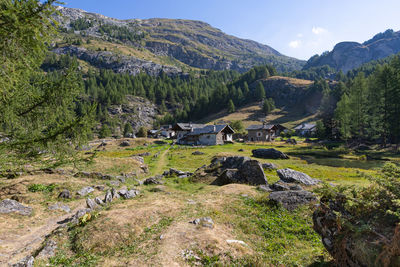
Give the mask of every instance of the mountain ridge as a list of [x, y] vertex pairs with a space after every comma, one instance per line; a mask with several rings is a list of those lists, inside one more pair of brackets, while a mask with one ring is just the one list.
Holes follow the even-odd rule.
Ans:
[[[139, 19], [130, 19], [120, 20], [84, 10], [64, 7], [57, 7], [59, 14], [55, 18], [65, 38], [80, 38], [85, 40], [93, 38], [105, 43], [118, 43], [151, 55], [151, 57], [163, 58], [169, 61], [175, 61], [177, 67], [185, 66], [189, 68], [220, 70], [233, 70], [244, 72], [257, 65], [270, 64], [283, 71], [301, 69], [305, 62], [300, 60], [283, 55], [272, 47], [252, 40], [239, 38], [225, 33], [221, 30], [213, 27], [207, 22], [195, 20], [161, 18]], [[151, 61], [145, 55], [144, 60]], [[72, 44], [62, 44], [67, 47]], [[130, 71], [135, 74], [138, 71]]]

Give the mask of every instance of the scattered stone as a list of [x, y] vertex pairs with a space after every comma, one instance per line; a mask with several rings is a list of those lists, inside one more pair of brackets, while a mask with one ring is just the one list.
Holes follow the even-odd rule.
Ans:
[[274, 191], [286, 191], [290, 190], [289, 184], [285, 183], [279, 181], [271, 185], [270, 186], [271, 190]]
[[83, 208], [85, 209], [81, 209], [76, 212], [76, 213], [71, 219], [72, 222], [77, 223], [79, 219], [83, 217], [86, 214], [91, 212], [92, 210], [89, 208]]
[[287, 145], [288, 144], [296, 145], [297, 143], [298, 142], [294, 139], [292, 139], [288, 138], [286, 141]]
[[277, 169], [277, 166], [275, 164], [271, 163], [263, 163], [262, 166], [263, 169], [266, 170], [273, 170]]
[[163, 176], [159, 175], [160, 176], [156, 176], [145, 179], [143, 183], [144, 185], [157, 184], [164, 184], [164, 182], [162, 180]]
[[43, 248], [36, 257], [38, 259], [46, 259], [54, 256], [57, 248], [57, 244], [55, 241], [51, 240], [48, 240]]
[[193, 155], [204, 155], [205, 153], [200, 151], [196, 151], [191, 154]]
[[90, 198], [87, 198], [86, 201], [87, 207], [92, 210], [96, 209], [98, 206], [96, 202]]
[[111, 203], [113, 198], [112, 194], [110, 190], [109, 189], [106, 193], [104, 200], [104, 203]]
[[276, 170], [279, 177], [283, 182], [290, 183], [300, 183], [306, 185], [315, 185], [319, 183], [320, 183], [320, 181], [316, 179], [311, 178], [311, 177], [304, 173], [300, 172], [288, 168], [284, 169]]
[[240, 149], [237, 151], [241, 152], [244, 152], [244, 149]]
[[105, 186], [103, 185], [97, 185], [93, 186], [94, 188], [100, 191], [104, 191], [105, 190]]
[[137, 156], [132, 156], [131, 158], [141, 163], [142, 164], [144, 164], [144, 158], [140, 156], [135, 155]]
[[77, 192], [78, 195], [83, 197], [84, 196], [85, 196], [93, 192], [94, 190], [94, 188], [92, 187], [85, 187], [83, 188]]
[[227, 240], [225, 241], [229, 244], [240, 244], [246, 246], [248, 245], [243, 241], [239, 240], [238, 240]]
[[25, 206], [18, 202], [14, 200], [8, 199], [6, 199], [0, 202], [0, 213], [6, 213], [4, 214], [15, 212], [21, 214], [19, 215], [30, 216], [32, 213], [33, 209], [30, 207]]
[[252, 150], [253, 156], [258, 158], [273, 159], [289, 159], [289, 157], [284, 153], [273, 148], [269, 148], [271, 149], [258, 149]]
[[119, 182], [124, 183], [126, 182], [126, 178], [123, 176], [117, 176], [116, 178]]
[[103, 206], [105, 203], [98, 197], [97, 196], [94, 200], [96, 204], [101, 205], [99, 206]]
[[186, 249], [184, 250], [181, 251], [181, 252], [183, 259], [192, 261], [194, 260], [199, 261], [202, 259], [196, 255], [192, 250]]
[[164, 239], [164, 235], [160, 235], [159, 239], [162, 240]]
[[120, 184], [120, 182], [115, 180], [108, 182], [113, 186], [114, 186], [118, 187]]
[[298, 206], [310, 203], [315, 201], [318, 199], [311, 192], [303, 190], [299, 191], [288, 190], [290, 191], [281, 191], [271, 192], [268, 198], [274, 202], [282, 204], [283, 207], [289, 210], [292, 210], [298, 207]]
[[141, 153], [134, 156], [144, 157], [147, 156], [151, 156], [151, 153], [149, 152], [143, 152], [145, 153]]
[[67, 213], [71, 211], [70, 210], [69, 206], [66, 205], [62, 203], [58, 203], [58, 202], [54, 204], [49, 206], [48, 209], [51, 210], [61, 210], [67, 212]]
[[210, 228], [212, 229], [214, 227], [214, 223], [212, 219], [209, 217], [204, 217], [202, 218], [198, 218], [190, 222], [191, 223], [197, 225], [201, 225], [199, 226]]
[[265, 192], [270, 192], [273, 190], [267, 185], [260, 185], [256, 188], [258, 188], [258, 190]]
[[119, 193], [117, 192], [115, 188], [112, 188], [111, 191], [112, 198], [115, 199], [113, 198], [119, 199], [120, 197]]
[[119, 195], [123, 197], [125, 199], [129, 199], [133, 198], [141, 193], [140, 192], [140, 191], [133, 189], [130, 190], [122, 189], [118, 191]]
[[122, 147], [127, 147], [131, 145], [129, 142], [130, 141], [125, 141], [121, 142], [119, 146]]
[[33, 267], [34, 265], [34, 257], [32, 256], [28, 256], [22, 259], [22, 260], [15, 264], [10, 265], [13, 267]]
[[189, 199], [188, 198], [187, 202], [189, 205], [193, 205], [197, 204], [197, 202], [193, 200]]

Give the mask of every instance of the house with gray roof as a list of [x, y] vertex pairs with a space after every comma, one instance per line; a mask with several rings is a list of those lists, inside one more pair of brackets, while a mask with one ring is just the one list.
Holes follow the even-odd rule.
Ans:
[[279, 124], [262, 124], [258, 125], [251, 125], [245, 129], [248, 131], [248, 141], [251, 142], [259, 142], [272, 141], [276, 138], [275, 137], [279, 136], [282, 131], [286, 130], [286, 127], [283, 126]]
[[294, 128], [295, 131], [297, 135], [302, 136], [313, 136], [316, 132], [316, 124], [314, 123], [302, 123]]
[[187, 129], [187, 125], [180, 125], [176, 124], [177, 128], [180, 127], [177, 136], [177, 144], [194, 145], [221, 145], [227, 142], [232, 142], [232, 136], [235, 131], [228, 125], [202, 125], [202, 127], [199, 125], [191, 124], [191, 128]]

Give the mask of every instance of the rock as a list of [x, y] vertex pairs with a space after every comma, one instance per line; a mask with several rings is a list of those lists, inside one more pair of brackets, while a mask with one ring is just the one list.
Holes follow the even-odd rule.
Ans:
[[293, 184], [289, 186], [290, 190], [297, 191], [303, 190], [303, 189], [300, 185], [296, 184]]
[[115, 180], [108, 182], [113, 186], [117, 186], [117, 188], [120, 184], [120, 182]]
[[119, 195], [123, 197], [125, 199], [129, 199], [133, 198], [141, 193], [140, 192], [140, 191], [132, 189], [130, 190], [123, 189], [118, 191]]
[[271, 148], [269, 149], [258, 149], [252, 150], [253, 156], [255, 157], [269, 159], [289, 159], [289, 157], [284, 153], [275, 149]]
[[88, 195], [88, 194], [93, 192], [94, 190], [94, 188], [92, 187], [85, 187], [83, 188], [77, 192], [77, 195], [82, 196], [82, 197]]
[[117, 192], [115, 188], [112, 188], [111, 190], [111, 194], [113, 199], [116, 198], [116, 199], [120, 198], [120, 196], [118, 192]]
[[162, 180], [162, 176], [156, 176], [152, 177], [145, 179], [143, 183], [144, 185], [157, 184], [164, 184], [164, 182]]
[[316, 179], [311, 178], [311, 177], [304, 173], [300, 172], [288, 168], [284, 169], [276, 170], [279, 177], [283, 182], [290, 183], [300, 183], [306, 185], [315, 185], [319, 183], [320, 183], [320, 181]]
[[70, 199], [71, 197], [70, 191], [66, 189], [63, 190], [63, 192], [62, 190], [58, 196], [58, 198], [66, 199]]
[[29, 216], [32, 214], [33, 209], [30, 207], [25, 206], [18, 202], [14, 200], [8, 199], [6, 199], [0, 202], [0, 213], [5, 213], [5, 214], [14, 212], [20, 214], [20, 215]]
[[210, 228], [212, 229], [214, 227], [214, 223], [212, 219], [209, 217], [204, 217], [202, 218], [198, 218], [190, 222], [191, 223], [197, 225], [201, 225], [199, 226]]
[[98, 208], [98, 206], [96, 202], [90, 198], [87, 198], [86, 200], [86, 204], [89, 209], [93, 210], [97, 208]]
[[28, 256], [22, 259], [22, 260], [15, 264], [10, 265], [13, 267], [33, 267], [34, 265], [34, 257], [32, 256]]
[[111, 203], [113, 199], [113, 198], [112, 194], [110, 190], [109, 189], [106, 193], [104, 200], [104, 203]]
[[248, 245], [243, 241], [239, 240], [238, 240], [227, 240], [225, 241], [229, 244], [240, 244], [246, 246]]
[[116, 178], [119, 182], [124, 183], [126, 182], [126, 178], [123, 176], [117, 176]]
[[94, 188], [100, 191], [104, 191], [105, 190], [105, 186], [103, 185], [97, 185], [93, 186]]
[[83, 208], [85, 209], [81, 209], [76, 212], [74, 216], [72, 216], [71, 220], [73, 223], [77, 223], [79, 220], [81, 218], [86, 214], [91, 212], [92, 210], [88, 208]]
[[277, 169], [277, 166], [275, 164], [271, 163], [263, 163], [262, 166], [263, 169], [266, 170], [273, 170]]
[[271, 192], [268, 198], [274, 202], [282, 204], [282, 206], [289, 210], [292, 210], [298, 207], [298, 206], [307, 204], [316, 201], [317, 199], [311, 192], [303, 190], [301, 191], [295, 191], [291, 190], [287, 191], [281, 191]]
[[224, 166], [237, 167], [236, 169], [225, 169], [222, 174], [218, 176], [218, 178], [211, 184], [219, 185], [223, 185], [231, 183], [244, 183], [254, 185], [268, 184], [267, 179], [260, 163], [256, 160], [247, 159], [246, 157], [228, 157], [222, 165]]
[[204, 155], [205, 153], [200, 151], [196, 151], [191, 154], [193, 155]]
[[140, 156], [132, 156], [131, 158], [141, 163], [142, 164], [144, 164], [144, 158]]
[[237, 151], [241, 152], [244, 152], [244, 149], [240, 149]]
[[256, 188], [258, 188], [258, 190], [265, 192], [270, 192], [273, 190], [267, 185], [260, 185]]
[[96, 204], [101, 205], [99, 206], [103, 206], [105, 203], [98, 197], [97, 196], [94, 200]]
[[277, 181], [279, 182], [273, 183], [275, 184], [270, 185], [271, 190], [274, 191], [286, 191], [290, 190], [290, 188], [288, 184], [281, 182]]
[[122, 141], [119, 146], [122, 147], [129, 147], [131, 144], [127, 141]]
[[54, 204], [49, 206], [48, 209], [51, 210], [61, 210], [67, 212], [67, 213], [71, 211], [70, 210], [69, 206], [66, 205], [62, 203], [56, 203]]
[[186, 173], [182, 171], [172, 168], [170, 168], [169, 172], [169, 176], [178, 176], [185, 175]]
[[288, 144], [296, 145], [297, 143], [298, 142], [294, 139], [292, 139], [288, 138], [286, 141], [287, 145]]
[[145, 153], [141, 153], [134, 156], [144, 157], [147, 156], [151, 156], [151, 153], [149, 152], [143, 152]]
[[55, 251], [57, 248], [57, 244], [55, 241], [51, 240], [48, 240], [43, 248], [36, 257], [38, 259], [46, 259], [54, 256], [55, 255]]

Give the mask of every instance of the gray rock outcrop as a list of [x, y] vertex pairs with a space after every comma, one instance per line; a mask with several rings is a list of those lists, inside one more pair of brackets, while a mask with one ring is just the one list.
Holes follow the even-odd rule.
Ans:
[[311, 192], [303, 190], [297, 191], [290, 190], [288, 191], [279, 191], [271, 192], [269, 195], [269, 199], [277, 203], [279, 203], [285, 208], [289, 210], [292, 210], [296, 208], [301, 205], [309, 204], [309, 203], [317, 201], [317, 199]]
[[94, 192], [95, 189], [94, 188], [89, 186], [90, 187], [85, 187], [78, 191], [77, 194], [78, 195], [82, 197], [87, 195], [93, 192]]
[[259, 149], [252, 150], [253, 156], [258, 158], [271, 159], [289, 159], [289, 157], [284, 153], [273, 148], [265, 149], [261, 149], [263, 148]]
[[307, 174], [297, 171], [288, 168], [284, 169], [276, 170], [279, 177], [283, 182], [290, 183], [298, 183], [306, 185], [315, 185], [321, 182], [319, 181], [321, 180], [314, 179], [307, 175]]
[[5, 213], [3, 214], [12, 213], [17, 213], [21, 215], [28, 216], [30, 216], [32, 213], [33, 209], [30, 207], [25, 206], [18, 202], [14, 200], [8, 199], [6, 199], [0, 202], [0, 213]]

